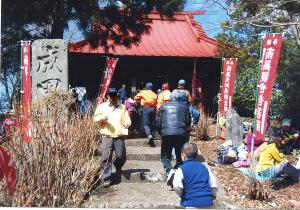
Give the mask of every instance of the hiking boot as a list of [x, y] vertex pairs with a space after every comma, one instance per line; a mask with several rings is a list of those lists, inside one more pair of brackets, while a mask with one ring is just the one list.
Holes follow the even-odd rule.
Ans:
[[106, 179], [104, 180], [103, 181], [103, 187], [107, 188], [108, 187], [111, 185], [111, 179]]
[[113, 184], [119, 184], [122, 180], [122, 169], [120, 168], [116, 168], [116, 171], [114, 175], [114, 179], [112, 180]]
[[172, 168], [168, 174], [167, 180], [167, 184], [169, 187], [170, 185], [173, 190], [173, 183], [175, 172], [174, 168], [173, 170]]
[[116, 174], [122, 174], [122, 168], [116, 168]]
[[148, 143], [147, 144], [151, 147], [156, 147], [156, 146], [153, 139], [152, 135], [149, 135], [148, 138]]
[[151, 147], [156, 147], [156, 146], [153, 140], [152, 140], [148, 142], [148, 145]]

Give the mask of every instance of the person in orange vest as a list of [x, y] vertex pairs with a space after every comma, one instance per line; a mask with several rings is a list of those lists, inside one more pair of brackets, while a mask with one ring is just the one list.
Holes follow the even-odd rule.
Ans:
[[166, 83], [162, 85], [162, 91], [159, 95], [158, 98], [156, 110], [158, 111], [161, 105], [162, 105], [170, 101], [171, 99], [171, 93], [169, 89], [169, 85], [170, 84]]
[[154, 125], [155, 119], [155, 115], [157, 103], [157, 94], [155, 94], [152, 90], [153, 84], [151, 83], [147, 83], [144, 90], [143, 90], [134, 97], [134, 100], [140, 102], [142, 109], [143, 126], [144, 128], [145, 133], [148, 139], [148, 143], [151, 147], [155, 147], [155, 146], [152, 133]]

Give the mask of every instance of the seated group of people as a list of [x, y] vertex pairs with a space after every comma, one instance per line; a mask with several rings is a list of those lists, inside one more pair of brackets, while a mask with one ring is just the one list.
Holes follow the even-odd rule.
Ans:
[[[242, 145], [235, 149], [234, 150], [232, 145], [230, 145], [231, 151], [234, 151], [232, 156], [241, 161], [247, 161], [251, 159], [256, 163], [255, 169], [257, 174], [266, 178], [273, 178], [283, 174], [287, 175], [292, 181], [298, 182], [300, 175], [300, 144], [299, 133], [291, 128], [291, 119], [283, 119], [281, 124], [281, 128], [272, 128], [268, 124], [267, 128], [266, 137], [262, 139], [253, 138], [252, 134], [253, 132], [253, 128], [252, 126], [245, 138], [245, 140]], [[298, 161], [296, 166], [292, 165], [285, 157], [285, 155], [289, 155], [293, 152], [293, 155], [298, 155]], [[252, 150], [252, 139], [253, 141], [253, 153]], [[229, 144], [226, 141], [223, 145]]]
[[[270, 136], [275, 135], [281, 137], [281, 144], [279, 150], [284, 154], [288, 155], [294, 152], [294, 153], [300, 150], [300, 143], [299, 132], [291, 128], [291, 120], [286, 118], [284, 118], [281, 123], [281, 127], [279, 128], [272, 127], [268, 125], [267, 128], [267, 137]], [[251, 129], [247, 135], [246, 136], [246, 140], [248, 151], [252, 150], [251, 149], [251, 143], [252, 139], [253, 127], [251, 127]], [[254, 138], [254, 150], [264, 143], [265, 141], [266, 140]]]
[[[255, 145], [255, 151], [254, 158], [258, 158], [258, 164], [256, 168], [257, 173], [263, 176], [273, 178], [281, 174], [285, 174], [292, 180], [298, 183], [300, 175], [300, 169], [299, 165], [300, 161], [298, 160], [296, 167], [289, 162], [285, 157], [285, 155], [289, 155], [292, 151], [294, 155], [298, 155], [300, 148], [300, 144], [299, 133], [291, 128], [291, 120], [286, 118], [282, 120], [281, 128], [278, 129], [269, 127], [267, 133], [269, 136], [269, 138], [265, 138], [265, 141], [260, 143], [256, 140]], [[299, 159], [300, 153], [298, 157]]]

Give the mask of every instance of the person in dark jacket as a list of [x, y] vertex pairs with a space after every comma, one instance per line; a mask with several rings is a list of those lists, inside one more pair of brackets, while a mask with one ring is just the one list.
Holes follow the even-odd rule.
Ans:
[[293, 150], [299, 150], [300, 148], [300, 137], [299, 139], [300, 132], [295, 130], [291, 128], [291, 119], [285, 118], [282, 121], [282, 127], [278, 130], [276, 130], [276, 134], [277, 134], [283, 139], [280, 149], [283, 153], [287, 155], [291, 154]]
[[122, 86], [118, 91], [119, 98], [119, 102], [122, 104], [124, 104], [126, 97], [126, 88], [125, 90], [126, 86], [124, 83]]
[[182, 163], [181, 154], [181, 149], [185, 141], [186, 136], [189, 131], [191, 123], [191, 117], [187, 103], [181, 103], [177, 101], [172, 101], [162, 105], [159, 110], [158, 114], [156, 118], [156, 122], [158, 127], [161, 131], [162, 142], [161, 149], [161, 161], [164, 167], [167, 176], [169, 176], [172, 169], [174, 173], [173, 165], [172, 167], [171, 161], [172, 149], [175, 148], [176, 160], [176, 167]]

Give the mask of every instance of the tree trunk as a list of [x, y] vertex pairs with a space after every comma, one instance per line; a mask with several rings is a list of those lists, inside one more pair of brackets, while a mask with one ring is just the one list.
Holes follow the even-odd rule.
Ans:
[[49, 37], [51, 39], [63, 39], [64, 27], [64, 0], [57, 0], [53, 11], [52, 18], [52, 23], [48, 25]]
[[[294, 25], [292, 26], [291, 27], [291, 28], [297, 42], [299, 49], [300, 47], [300, 25]], [[295, 14], [291, 16], [291, 19], [295, 22], [296, 22], [300, 23], [300, 16], [299, 14]]]

